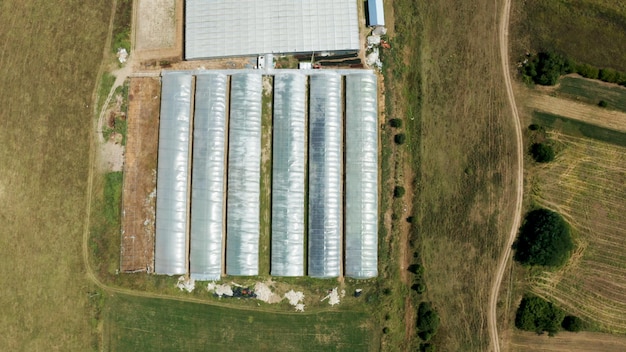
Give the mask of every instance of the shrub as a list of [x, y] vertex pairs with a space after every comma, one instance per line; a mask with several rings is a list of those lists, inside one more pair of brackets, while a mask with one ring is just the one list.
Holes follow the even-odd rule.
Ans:
[[576, 72], [582, 76], [586, 78], [595, 79], [597, 79], [599, 75], [599, 69], [590, 65], [586, 64], [579, 64], [581, 65], [576, 65]]
[[550, 161], [554, 160], [555, 154], [553, 148], [549, 145], [545, 143], [534, 143], [531, 147], [530, 152], [533, 157], [535, 161], [542, 163], [550, 162]]
[[388, 327], [384, 327], [382, 331], [384, 333], [382, 334], [387, 334], [389, 332], [389, 328]]
[[404, 187], [400, 186], [396, 186], [394, 189], [394, 197], [396, 198], [400, 198], [405, 194], [405, 190]]
[[574, 247], [573, 242], [571, 238], [569, 226], [562, 217], [558, 213], [545, 209], [538, 209], [530, 212], [526, 215], [517, 240], [514, 245], [515, 252], [514, 259], [524, 265], [561, 266], [568, 260], [570, 253]]
[[548, 52], [542, 52], [528, 61], [524, 66], [522, 70], [524, 75], [530, 77], [534, 83], [542, 85], [555, 85], [558, 79], [562, 74], [571, 70], [569, 63], [560, 55]]
[[538, 297], [528, 295], [523, 298], [517, 311], [516, 315], [515, 324], [517, 328], [528, 331], [534, 331], [538, 333], [545, 331], [549, 332], [552, 335], [559, 331], [560, 326], [564, 319], [565, 315], [564, 311], [555, 306], [550, 302], [548, 302]]
[[585, 325], [583, 321], [579, 318], [575, 316], [565, 316], [561, 325], [565, 330], [572, 332], [578, 332], [584, 329]]
[[621, 79], [620, 74], [616, 71], [612, 69], [605, 68], [599, 70], [599, 74], [598, 76], [600, 80], [611, 83], [619, 83], [620, 77]]
[[421, 346], [420, 351], [425, 352], [436, 352], [436, 350], [435, 346], [429, 343]]
[[411, 286], [411, 289], [415, 291], [419, 294], [422, 294], [426, 289], [426, 285], [423, 283], [416, 283]]
[[419, 304], [417, 322], [416, 326], [419, 332], [419, 337], [425, 341], [428, 341], [436, 332], [438, 328], [440, 323], [438, 314], [432, 307], [430, 303], [426, 302], [423, 302]]
[[600, 100], [598, 104], [599, 107], [606, 108], [608, 105], [608, 103], [604, 100]]
[[534, 131], [539, 130], [540, 126], [537, 124], [532, 124], [528, 126], [528, 129], [532, 131]]
[[398, 118], [394, 118], [390, 120], [389, 121], [389, 125], [394, 128], [401, 128], [402, 126], [402, 120]]
[[405, 134], [401, 133], [394, 135], [394, 142], [399, 145], [403, 145], [406, 139], [406, 138]]

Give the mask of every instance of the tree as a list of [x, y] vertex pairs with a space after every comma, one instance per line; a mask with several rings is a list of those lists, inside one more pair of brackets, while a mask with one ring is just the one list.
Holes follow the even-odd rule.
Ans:
[[514, 245], [515, 252], [514, 259], [524, 265], [561, 266], [566, 262], [574, 246], [570, 233], [569, 226], [562, 217], [558, 213], [545, 209], [537, 209], [528, 213], [521, 228], [517, 240]]
[[416, 326], [418, 330], [418, 334], [423, 340], [428, 341], [436, 332], [438, 328], [440, 323], [438, 313], [434, 310], [429, 302], [423, 302], [419, 304], [417, 322]]
[[608, 103], [604, 100], [600, 100], [598, 104], [599, 107], [606, 108], [608, 105]]
[[565, 315], [564, 311], [553, 305], [552, 303], [535, 296], [527, 295], [522, 300], [516, 314], [515, 324], [517, 328], [528, 331], [534, 331], [538, 333], [545, 331], [549, 332], [552, 335], [559, 331], [561, 325], [564, 319]]
[[562, 74], [571, 70], [570, 63], [561, 56], [557, 54], [549, 52], [541, 52], [531, 59], [523, 68], [523, 74], [530, 77], [535, 83], [542, 85], [555, 85], [558, 79]]
[[394, 191], [394, 197], [396, 198], [400, 198], [405, 194], [405, 190], [404, 187], [400, 186], [395, 186]]
[[394, 142], [399, 145], [405, 144], [404, 143], [406, 139], [406, 135], [402, 133], [401, 133], [394, 135]]
[[584, 329], [584, 322], [579, 318], [578, 317], [569, 315], [565, 317], [561, 325], [565, 330], [572, 332], [578, 332]]
[[550, 161], [554, 160], [555, 154], [553, 148], [549, 145], [545, 143], [534, 143], [531, 147], [530, 151], [535, 161], [542, 163], [550, 162]]
[[402, 120], [398, 118], [394, 118], [389, 120], [389, 125], [394, 128], [401, 128], [402, 126]]

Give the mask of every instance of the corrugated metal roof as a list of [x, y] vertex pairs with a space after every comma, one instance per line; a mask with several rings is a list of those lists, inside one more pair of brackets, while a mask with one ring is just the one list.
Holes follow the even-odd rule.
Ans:
[[190, 59], [233, 56], [241, 56], [274, 53], [288, 53], [359, 50], [359, 43], [357, 5], [355, 0], [267, 0], [263, 1], [253, 0], [240, 0], [236, 1], [224, 0], [186, 0], [185, 46], [185, 58]]
[[368, 20], [368, 26], [384, 26], [385, 24], [384, 15], [383, 0], [368, 0], [368, 13], [369, 11]]

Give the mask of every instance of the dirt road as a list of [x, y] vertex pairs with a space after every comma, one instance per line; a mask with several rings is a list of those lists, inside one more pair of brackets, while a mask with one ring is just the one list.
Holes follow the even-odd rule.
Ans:
[[522, 207], [523, 193], [523, 152], [521, 124], [512, 86], [508, 52], [508, 34], [509, 20], [511, 5], [511, 0], [505, 0], [502, 12], [499, 33], [499, 37], [502, 67], [507, 91], [507, 95], [515, 125], [517, 150], [517, 182], [515, 212], [511, 230], [503, 252], [499, 262], [492, 286], [490, 295], [488, 317], [488, 325], [492, 348], [496, 352], [500, 352], [500, 343], [498, 335], [497, 318], [497, 313], [496, 311], [499, 291], [509, 256], [511, 252], [511, 248], [517, 233], [520, 224]]

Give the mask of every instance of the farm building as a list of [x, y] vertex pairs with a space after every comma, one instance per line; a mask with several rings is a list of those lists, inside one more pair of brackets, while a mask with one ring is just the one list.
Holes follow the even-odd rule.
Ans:
[[209, 71], [163, 72], [157, 184], [155, 273], [169, 275], [189, 273], [195, 280], [219, 280], [222, 275], [249, 276], [259, 275], [261, 171], [261, 149], [271, 147], [272, 184], [271, 219], [268, 226], [271, 236], [270, 273], [274, 276], [304, 276], [330, 278], [344, 275], [355, 278], [369, 278], [377, 276], [378, 210], [378, 125], [377, 76], [366, 70], [279, 70], [273, 77], [272, 102], [273, 143], [263, 146], [261, 136], [262, 123], [263, 75], [259, 70], [239, 70]]
[[185, 11], [185, 56], [186, 60], [235, 56], [246, 56], [275, 53], [297, 53], [330, 52], [339, 53], [356, 52], [360, 49], [358, 26], [357, 1], [353, 0], [268, 0], [264, 1], [250, 0], [231, 1], [227, 0], [187, 0]]
[[367, 6], [368, 12], [368, 25], [372, 27], [377, 26], [385, 26], [384, 13], [383, 0], [367, 0], [368, 8]]

